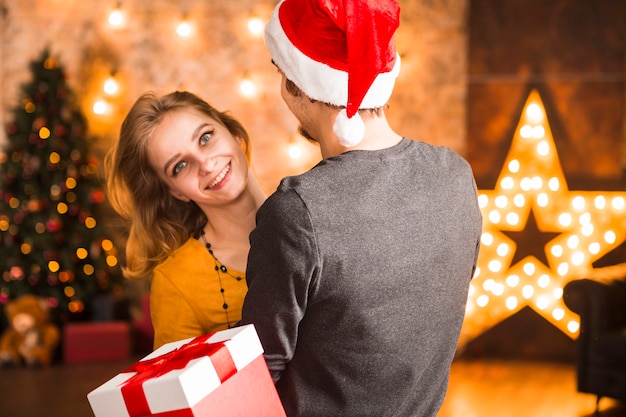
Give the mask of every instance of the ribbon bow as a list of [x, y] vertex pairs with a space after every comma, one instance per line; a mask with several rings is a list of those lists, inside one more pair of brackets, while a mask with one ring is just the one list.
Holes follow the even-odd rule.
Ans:
[[224, 342], [212, 343], [205, 343], [214, 333], [197, 337], [176, 349], [154, 358], [140, 361], [128, 368], [123, 372], [136, 372], [136, 374], [123, 383], [121, 390], [128, 412], [131, 417], [150, 415], [151, 413], [142, 385], [147, 380], [161, 376], [173, 370], [185, 368], [190, 361], [201, 357], [208, 356], [212, 362], [218, 376], [222, 383], [235, 374], [237, 370], [231, 355]]

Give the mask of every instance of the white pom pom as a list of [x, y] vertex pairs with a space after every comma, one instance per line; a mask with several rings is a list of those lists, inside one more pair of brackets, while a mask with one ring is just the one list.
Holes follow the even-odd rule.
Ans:
[[348, 147], [354, 146], [361, 142], [365, 133], [365, 127], [363, 121], [357, 112], [352, 118], [348, 118], [347, 115], [346, 109], [342, 109], [337, 116], [334, 125], [333, 130], [342, 145]]

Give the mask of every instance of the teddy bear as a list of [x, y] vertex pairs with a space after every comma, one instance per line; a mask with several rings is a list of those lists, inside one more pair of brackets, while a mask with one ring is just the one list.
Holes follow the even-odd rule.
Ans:
[[5, 311], [9, 326], [2, 334], [0, 338], [0, 367], [26, 366], [34, 368], [39, 367], [47, 367], [53, 362], [55, 350], [60, 340], [60, 332], [58, 327], [50, 321], [49, 308], [44, 298], [31, 294], [19, 296], [5, 305]]

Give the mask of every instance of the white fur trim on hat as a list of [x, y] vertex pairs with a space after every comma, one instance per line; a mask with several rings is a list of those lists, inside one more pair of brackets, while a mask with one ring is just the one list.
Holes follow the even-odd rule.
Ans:
[[[330, 104], [340, 106], [346, 106], [348, 95], [348, 73], [331, 67], [326, 64], [314, 60], [305, 55], [291, 43], [281, 26], [278, 15], [279, 5], [274, 11], [272, 16], [265, 29], [265, 41], [273, 60], [280, 70], [284, 72], [287, 78], [292, 81], [310, 98]], [[378, 74], [358, 108], [365, 109], [377, 108], [386, 104], [390, 98], [400, 69], [401, 59], [397, 53], [393, 69], [389, 72]]]

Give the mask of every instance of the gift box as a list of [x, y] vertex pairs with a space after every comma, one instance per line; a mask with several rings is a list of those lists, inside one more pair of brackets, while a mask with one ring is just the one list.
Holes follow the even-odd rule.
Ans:
[[65, 363], [70, 364], [86, 362], [121, 360], [126, 360], [130, 358], [131, 344], [129, 323], [122, 321], [108, 321], [106, 322], [90, 322], [70, 323], [66, 324], [63, 330], [63, 359]]
[[262, 347], [253, 325], [247, 325], [199, 337], [166, 344], [86, 395], [96, 417], [157, 417], [208, 416], [231, 417], [239, 416], [284, 417], [285, 413], [264, 360]]

